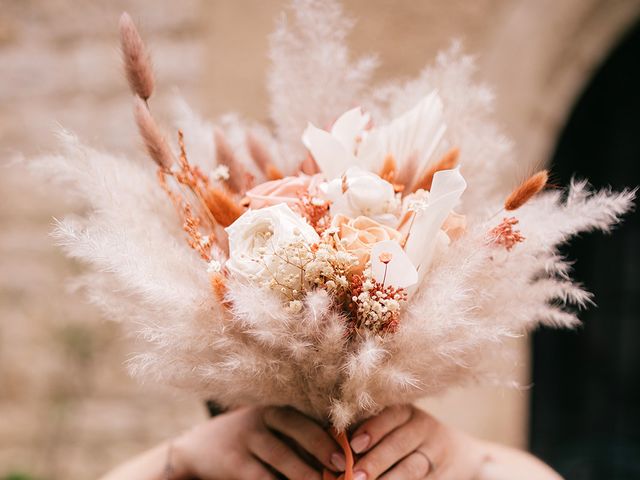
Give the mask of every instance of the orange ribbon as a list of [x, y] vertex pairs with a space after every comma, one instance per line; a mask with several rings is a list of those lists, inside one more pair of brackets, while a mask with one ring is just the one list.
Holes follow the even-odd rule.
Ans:
[[345, 464], [345, 472], [337, 478], [332, 472], [325, 469], [323, 473], [323, 480], [353, 480], [353, 475], [354, 457], [348, 439], [347, 435], [344, 431], [338, 432], [332, 428], [331, 433], [334, 439], [338, 442], [344, 453], [346, 461]]

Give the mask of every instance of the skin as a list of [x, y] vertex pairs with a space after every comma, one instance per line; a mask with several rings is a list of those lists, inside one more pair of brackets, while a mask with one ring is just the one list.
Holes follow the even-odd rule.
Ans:
[[560, 476], [539, 460], [527, 453], [476, 439], [441, 423], [425, 412], [411, 405], [402, 405], [388, 408], [359, 426], [352, 434], [351, 447], [360, 456], [354, 468], [354, 480], [423, 480], [513, 480], [561, 480]]
[[325, 430], [307, 417], [289, 408], [264, 408], [241, 408], [209, 420], [186, 432], [170, 443], [164, 443], [118, 467], [101, 478], [101, 480], [121, 480], [134, 478], [138, 480], [165, 480], [167, 476], [164, 469], [169, 457], [172, 468], [170, 480], [178, 480], [196, 478], [203, 480], [276, 480], [278, 473], [292, 480], [321, 480], [320, 470], [322, 466], [335, 470], [331, 463], [331, 456], [341, 450]]
[[[168, 444], [163, 444], [131, 460], [104, 476], [101, 480], [115, 480], [135, 478], [141, 480], [179, 480], [193, 478], [205, 480], [257, 480], [278, 478], [276, 473], [293, 480], [320, 480], [322, 467], [338, 472], [344, 469], [344, 456], [336, 443], [320, 425], [292, 408], [242, 408], [219, 416], [193, 428]], [[350, 436], [352, 447], [358, 458], [354, 468], [354, 480], [514, 480], [561, 480], [560, 476], [534, 457], [526, 453], [473, 438], [440, 422], [425, 412], [411, 405], [402, 405], [388, 408], [359, 425]], [[170, 478], [166, 476], [164, 470], [168, 457], [173, 468]]]

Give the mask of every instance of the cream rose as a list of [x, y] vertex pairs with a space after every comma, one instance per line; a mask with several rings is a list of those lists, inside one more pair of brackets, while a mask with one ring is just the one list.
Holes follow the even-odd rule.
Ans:
[[288, 205], [282, 203], [257, 210], [249, 210], [239, 217], [235, 222], [225, 229], [229, 238], [229, 258], [225, 265], [233, 277], [252, 282], [260, 283], [271, 280], [278, 270], [279, 260], [274, 254], [277, 249], [283, 247], [292, 242], [301, 239], [310, 244], [318, 242], [319, 237], [315, 230], [301, 217], [292, 211]]
[[391, 240], [400, 243], [402, 238], [401, 233], [394, 229], [379, 223], [367, 217], [362, 216], [352, 219], [343, 215], [337, 215], [332, 222], [332, 227], [338, 228], [338, 236], [343, 247], [349, 252], [357, 256], [359, 262], [357, 270], [361, 271], [369, 260], [372, 247], [378, 242]]
[[358, 167], [353, 167], [345, 171], [344, 178], [337, 178], [320, 185], [319, 189], [323, 197], [331, 202], [330, 208], [332, 216], [343, 215], [353, 218], [365, 216], [385, 225], [393, 225], [397, 224], [400, 204], [392, 185], [375, 174], [364, 170]]

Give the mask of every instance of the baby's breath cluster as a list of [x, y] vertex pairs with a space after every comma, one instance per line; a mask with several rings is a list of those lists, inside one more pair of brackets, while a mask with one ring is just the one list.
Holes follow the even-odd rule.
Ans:
[[261, 286], [278, 292], [291, 301], [302, 299], [309, 286], [306, 277], [306, 268], [314, 259], [313, 253], [309, 245], [302, 237], [297, 235], [293, 240], [283, 245], [275, 247], [269, 240], [271, 235], [268, 231], [264, 236], [264, 245], [257, 250], [258, 255], [257, 262], [261, 264], [267, 274], [262, 281]]
[[299, 313], [303, 307], [302, 300], [308, 291], [315, 288], [322, 288], [339, 298], [348, 298], [350, 287], [349, 273], [358, 262], [357, 257], [345, 251], [338, 251], [330, 244], [322, 241], [314, 244], [309, 244], [301, 236], [275, 249], [271, 248], [267, 237], [265, 241], [265, 245], [259, 249], [259, 261], [268, 273], [267, 279], [263, 281], [262, 287], [271, 289], [279, 293], [288, 301], [287, 307], [291, 313]]
[[351, 302], [353, 316], [355, 317], [354, 328], [359, 329], [364, 328], [378, 334], [391, 333], [395, 332], [399, 324], [399, 318], [402, 305], [407, 299], [407, 295], [404, 289], [384, 285], [374, 281], [368, 268], [361, 276], [354, 276], [352, 280]]
[[304, 297], [311, 290], [318, 288], [326, 290], [336, 299], [338, 304], [348, 306], [347, 312], [351, 319], [353, 330], [365, 329], [378, 334], [392, 333], [397, 330], [402, 305], [407, 299], [407, 294], [403, 289], [378, 283], [372, 277], [370, 269], [366, 268], [362, 275], [356, 275], [352, 273], [358, 265], [358, 257], [339, 248], [339, 244], [332, 240], [329, 230], [318, 243], [310, 244], [300, 236], [280, 247], [272, 248], [268, 232], [262, 240], [263, 246], [258, 249], [259, 255], [258, 261], [268, 274], [260, 286], [277, 292], [285, 298], [287, 311], [294, 314], [300, 313], [304, 307]]
[[338, 296], [348, 291], [350, 286], [349, 279], [349, 273], [358, 263], [357, 257], [349, 252], [336, 250], [331, 244], [322, 242], [312, 247], [314, 261], [307, 267], [307, 277], [311, 284], [317, 287], [320, 287]]

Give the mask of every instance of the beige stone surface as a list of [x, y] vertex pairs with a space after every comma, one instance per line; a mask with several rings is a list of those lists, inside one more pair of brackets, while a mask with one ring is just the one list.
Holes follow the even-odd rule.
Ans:
[[180, 86], [185, 96], [195, 103], [204, 87], [203, 56], [206, 27], [200, 14], [203, 5], [197, 1], [138, 1], [82, 2], [58, 0], [0, 0], [0, 253], [0, 478], [11, 472], [23, 472], [45, 479], [94, 479], [112, 465], [206, 417], [201, 402], [154, 385], [137, 385], [127, 374], [125, 363], [131, 348], [119, 325], [104, 320], [69, 287], [80, 266], [65, 259], [48, 236], [53, 218], [76, 208], [59, 200], [58, 193], [34, 182], [18, 165], [21, 155], [30, 156], [56, 148], [55, 131], [61, 124], [97, 146], [128, 153], [138, 149], [131, 116], [129, 92], [121, 74], [117, 43], [117, 21], [124, 8], [140, 21], [153, 49], [160, 90], [168, 94], [159, 97], [158, 108], [164, 110], [173, 86]]
[[[22, 471], [44, 478], [85, 479], [95, 477], [113, 464], [205, 417], [198, 401], [152, 385], [138, 385], [127, 377], [125, 364], [130, 347], [119, 326], [105, 321], [68, 288], [79, 266], [64, 259], [47, 236], [52, 217], [75, 207], [61, 202], [55, 193], [32, 181], [15, 165], [22, 155], [33, 155], [55, 147], [54, 129], [60, 123], [96, 145], [128, 153], [138, 148], [130, 115], [129, 96], [120, 71], [117, 47], [117, 19], [125, 8], [141, 23], [146, 39], [152, 47], [159, 84], [155, 106], [162, 117], [175, 86], [200, 111], [212, 117], [232, 109], [258, 119], [266, 119], [266, 36], [285, 0], [132, 0], [88, 1], [58, 0], [0, 0], [0, 259], [0, 478], [11, 471]], [[347, 0], [346, 11], [360, 18], [350, 42], [356, 52], [379, 52], [383, 63], [378, 79], [414, 75], [455, 37], [463, 39], [468, 51], [478, 54], [479, 78], [496, 86], [498, 119], [516, 141], [522, 165], [544, 164], [573, 102], [589, 75], [640, 11], [639, 0]], [[502, 388], [477, 388], [454, 392], [426, 405], [440, 416], [476, 434], [515, 445], [526, 444], [527, 392]], [[528, 355], [525, 341], [519, 342], [520, 360], [514, 367], [515, 378], [528, 385]]]

